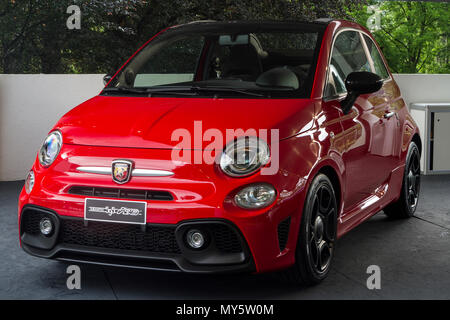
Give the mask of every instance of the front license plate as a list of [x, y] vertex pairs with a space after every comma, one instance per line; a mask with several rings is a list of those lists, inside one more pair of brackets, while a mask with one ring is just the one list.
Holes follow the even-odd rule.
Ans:
[[145, 225], [146, 223], [147, 202], [141, 202], [113, 200], [95, 199], [87, 198], [85, 201], [84, 220], [90, 220], [108, 222], [135, 224]]

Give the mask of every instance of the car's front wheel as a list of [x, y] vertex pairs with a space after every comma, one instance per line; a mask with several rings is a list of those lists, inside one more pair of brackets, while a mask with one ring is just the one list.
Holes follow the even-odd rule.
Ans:
[[385, 214], [392, 218], [408, 218], [414, 215], [418, 202], [420, 190], [420, 153], [419, 149], [415, 143], [411, 141], [408, 151], [405, 166], [404, 176], [400, 196], [398, 200], [385, 208], [383, 210]]
[[338, 211], [336, 197], [333, 187], [328, 177], [322, 174], [318, 174], [312, 182], [307, 195], [304, 207], [296, 251], [296, 261], [293, 267], [286, 271], [286, 275], [290, 281], [305, 285], [313, 285], [322, 281], [328, 275], [335, 249], [337, 218]]

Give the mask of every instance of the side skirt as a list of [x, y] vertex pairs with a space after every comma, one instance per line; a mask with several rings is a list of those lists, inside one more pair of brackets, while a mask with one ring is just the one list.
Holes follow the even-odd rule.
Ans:
[[388, 181], [376, 189], [372, 194], [349, 210], [341, 215], [338, 222], [338, 238], [351, 230], [380, 211], [392, 202], [398, 199], [401, 189], [403, 180], [404, 168], [404, 164], [394, 169], [391, 173]]

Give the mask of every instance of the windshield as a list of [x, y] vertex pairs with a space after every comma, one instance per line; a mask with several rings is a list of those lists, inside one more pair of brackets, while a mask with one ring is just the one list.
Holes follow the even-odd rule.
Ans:
[[105, 94], [140, 94], [138, 93], [169, 95], [176, 93], [188, 96], [219, 94], [225, 97], [229, 96], [244, 95], [252, 97], [308, 97], [311, 90], [318, 50], [321, 38], [320, 30], [317, 26], [301, 28], [301, 25], [294, 29], [292, 25], [279, 25], [275, 28], [261, 24], [256, 24], [234, 29], [232, 33], [219, 25], [206, 28], [196, 28], [182, 27], [164, 32], [146, 46], [123, 68], [104, 91]]

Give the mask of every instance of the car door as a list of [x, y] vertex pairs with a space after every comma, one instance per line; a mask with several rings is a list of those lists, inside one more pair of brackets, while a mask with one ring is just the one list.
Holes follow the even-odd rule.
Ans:
[[392, 169], [392, 148], [384, 146], [390, 129], [386, 125], [386, 115], [389, 111], [389, 106], [386, 96], [379, 92], [372, 94], [367, 94], [359, 96], [348, 114], [344, 114], [340, 108], [340, 102], [346, 97], [345, 79], [351, 72], [360, 71], [374, 72], [373, 62], [367, 54], [367, 47], [359, 31], [348, 29], [337, 33], [332, 49], [328, 70], [328, 75], [324, 98], [325, 105], [339, 109], [340, 120], [343, 131], [340, 135], [340, 139], [344, 141], [344, 147], [341, 155], [345, 166], [344, 207], [344, 212], [349, 212], [351, 209], [381, 190], [386, 182]]
[[382, 88], [377, 92], [372, 95], [380, 101], [385, 101], [385, 106], [382, 124], [383, 124], [383, 143], [373, 147], [372, 153], [380, 154], [386, 157], [392, 170], [400, 164], [400, 146], [402, 133], [400, 119], [398, 112], [404, 106], [404, 102], [401, 98], [399, 89], [395, 82], [391, 77], [384, 62], [380, 52], [372, 39], [367, 34], [362, 34], [362, 38], [364, 39], [368, 55], [372, 62], [372, 68], [374, 73], [378, 75], [384, 80]]

